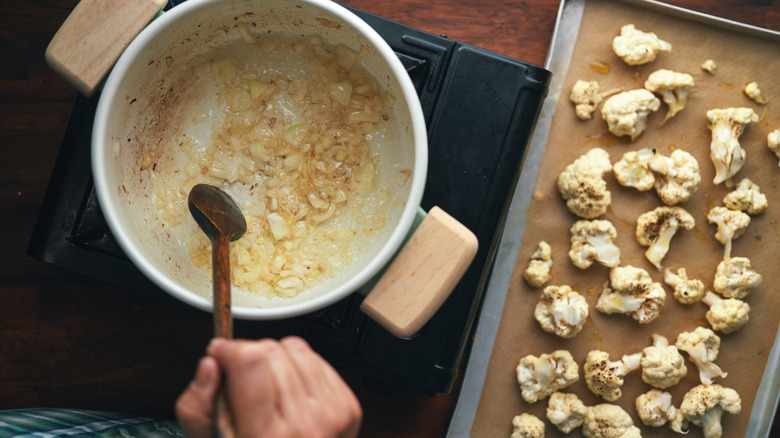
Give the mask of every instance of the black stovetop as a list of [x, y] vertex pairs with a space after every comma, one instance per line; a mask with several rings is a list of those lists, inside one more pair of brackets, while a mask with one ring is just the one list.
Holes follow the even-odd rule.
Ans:
[[[429, 171], [422, 206], [426, 210], [437, 204], [474, 232], [481, 246], [471, 266], [444, 305], [421, 331], [408, 339], [397, 339], [358, 310], [362, 297], [357, 293], [317, 313], [283, 321], [263, 322], [235, 321], [241, 326], [263, 336], [279, 337], [294, 334], [301, 336], [338, 368], [346, 368], [364, 375], [369, 388], [389, 394], [409, 390], [432, 395], [450, 389], [466, 347], [494, 259], [506, 215], [530, 137], [548, 87], [550, 73], [544, 69], [469, 45], [425, 32], [350, 8], [379, 32], [392, 47], [406, 67], [421, 100], [429, 137]], [[99, 96], [88, 98], [78, 96], [28, 250], [30, 257], [170, 302], [177, 302], [147, 279], [129, 261], [111, 235], [98, 205], [91, 178], [90, 145], [92, 121]]]

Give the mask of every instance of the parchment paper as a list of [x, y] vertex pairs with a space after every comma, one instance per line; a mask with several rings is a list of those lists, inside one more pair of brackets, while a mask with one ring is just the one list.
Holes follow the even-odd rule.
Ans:
[[[723, 256], [723, 246], [714, 239], [715, 227], [707, 222], [706, 215], [711, 206], [719, 206], [729, 189], [711, 184], [715, 173], [709, 154], [711, 136], [705, 114], [708, 109], [736, 106], [753, 107], [761, 118], [760, 122], [747, 128], [740, 141], [747, 152], [747, 163], [734, 178], [735, 183], [748, 176], [768, 196], [769, 208], [761, 215], [753, 217], [747, 232], [733, 243], [732, 256], [749, 256], [755, 270], [763, 275], [764, 283], [745, 299], [751, 306], [750, 321], [741, 331], [722, 336], [721, 352], [716, 362], [729, 376], [716, 382], [740, 392], [743, 410], [739, 415], [723, 414], [723, 437], [744, 436], [753, 403], [780, 321], [780, 292], [776, 291], [780, 275], [780, 230], [778, 226], [780, 170], [776, 156], [766, 147], [766, 134], [780, 127], [780, 115], [771, 110], [780, 100], [780, 84], [775, 67], [780, 55], [780, 43], [663, 13], [608, 0], [589, 0], [586, 4], [578, 39], [554, 116], [517, 261], [510, 284], [471, 434], [474, 438], [510, 436], [512, 429], [512, 417], [528, 411], [545, 421], [549, 437], [565, 436], [545, 418], [546, 399], [530, 405], [522, 399], [514, 371], [520, 358], [528, 354], [538, 355], [567, 348], [580, 365], [580, 380], [563, 391], [576, 393], [588, 406], [606, 402], [591, 393], [584, 382], [582, 366], [589, 349], [607, 350], [614, 360], [650, 345], [653, 332], [666, 336], [673, 343], [679, 333], [707, 325], [705, 304], [682, 305], [673, 298], [671, 288], [665, 285], [668, 297], [661, 317], [643, 326], [627, 315], [605, 315], [595, 310], [595, 303], [610, 270], [597, 264], [584, 271], [575, 267], [568, 258], [570, 226], [578, 219], [568, 212], [557, 190], [556, 179], [565, 166], [594, 146], [607, 149], [614, 164], [625, 152], [651, 146], [667, 157], [676, 147], [695, 155], [701, 169], [702, 184], [691, 200], [682, 204], [696, 219], [695, 230], [678, 232], [663, 263], [664, 268], [686, 268], [690, 277], [701, 279], [710, 290], [716, 267]], [[649, 129], [632, 143], [629, 138], [611, 136], [598, 110], [590, 122], [577, 119], [567, 96], [576, 80], [598, 80], [602, 91], [621, 87], [626, 90], [642, 87], [647, 76], [660, 67], [688, 73], [696, 80], [684, 110], [660, 127], [667, 109], [665, 104], [649, 118]], [[575, 338], [566, 340], [542, 331], [532, 314], [542, 289], [530, 288], [521, 278], [529, 259], [540, 239], [550, 243], [553, 253], [552, 279], [547, 285], [567, 284], [582, 292], [590, 304], [590, 316], [583, 331]], [[645, 268], [655, 280], [663, 283], [663, 274], [646, 260], [634, 234], [635, 221], [641, 213], [663, 205], [654, 190], [643, 192], [619, 186], [611, 173], [605, 176], [613, 199], [610, 211], [601, 218], [611, 220], [617, 230], [622, 264]], [[630, 68], [611, 51], [611, 42], [624, 24], [633, 23], [639, 29], [653, 32], [673, 45], [672, 53], [661, 53], [653, 63]], [[629, 412], [644, 436], [671, 436], [671, 429], [643, 427], [635, 411], [635, 397], [649, 389], [638, 370], [626, 376], [622, 397], [616, 402]], [[668, 389], [678, 407], [685, 392], [699, 383], [697, 367], [687, 359], [688, 373], [681, 383]], [[745, 96], [741, 88], [749, 81], [757, 81], [770, 104], [760, 106]], [[719, 67], [713, 76], [699, 68], [706, 59], [714, 59]], [[606, 75], [591, 69], [592, 62], [604, 62], [611, 67]], [[689, 436], [702, 436], [701, 428], [693, 427]], [[582, 436], [579, 429], [567, 436]]]

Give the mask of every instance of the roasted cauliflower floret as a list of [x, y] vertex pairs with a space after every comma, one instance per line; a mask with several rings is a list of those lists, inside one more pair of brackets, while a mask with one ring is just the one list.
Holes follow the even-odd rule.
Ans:
[[637, 413], [643, 424], [653, 427], [660, 427], [669, 423], [669, 427], [676, 432], [682, 434], [687, 433], [687, 422], [684, 418], [681, 411], [672, 404], [672, 397], [670, 393], [655, 389], [651, 390], [638, 396], [635, 402]]
[[643, 148], [636, 151], [628, 151], [613, 166], [613, 171], [618, 182], [622, 185], [628, 187], [633, 187], [640, 191], [646, 191], [655, 186], [656, 191], [663, 202], [668, 205], [673, 205], [687, 201], [700, 185], [701, 177], [698, 162], [692, 155], [685, 151], [677, 149], [668, 157], [659, 154], [656, 150], [649, 148]]
[[655, 183], [655, 176], [649, 166], [650, 161], [656, 154], [656, 150], [649, 148], [643, 148], [636, 151], [627, 151], [613, 166], [613, 172], [619, 184], [626, 187], [633, 187], [640, 191], [646, 191], [652, 189]]
[[603, 97], [599, 92], [599, 86], [597, 81], [589, 81], [579, 80], [573, 85], [570, 97], [571, 102], [575, 105], [575, 110], [577, 117], [583, 120], [587, 120], [591, 118], [592, 114], [595, 110], [597, 105], [602, 101]]
[[737, 210], [730, 210], [721, 206], [711, 208], [708, 213], [707, 218], [709, 223], [717, 225], [717, 230], [714, 238], [724, 245], [724, 260], [728, 260], [730, 257], [733, 240], [739, 238], [745, 231], [749, 225], [751, 220], [749, 215]]
[[708, 59], [702, 63], [701, 68], [702, 70], [706, 71], [711, 74], [715, 73], [717, 69], [717, 65], [715, 61], [711, 59]]
[[655, 189], [664, 204], [671, 206], [689, 200], [692, 195], [699, 187], [701, 180], [700, 169], [697, 161], [690, 153], [677, 148], [669, 157], [657, 154], [651, 158], [648, 164], [649, 168], [655, 175]]
[[768, 206], [766, 195], [760, 192], [760, 187], [747, 178], [744, 178], [737, 186], [735, 190], [726, 195], [723, 200], [724, 206], [731, 210], [740, 210], [752, 215], [756, 215], [762, 213]]
[[520, 360], [516, 369], [517, 379], [521, 389], [521, 395], [526, 402], [533, 403], [547, 397], [553, 393], [570, 385], [579, 379], [579, 366], [567, 350], [557, 350], [550, 354], [543, 354], [538, 357], [531, 355], [527, 355]]
[[719, 263], [717, 267], [713, 283], [713, 289], [722, 296], [726, 298], [732, 298], [743, 299], [749, 295], [753, 289], [761, 285], [763, 280], [762, 276], [754, 270], [752, 268], [750, 260], [745, 257], [733, 257]]
[[634, 24], [628, 24], [621, 27], [621, 31], [620, 35], [614, 38], [612, 46], [614, 53], [624, 61], [627, 65], [639, 65], [646, 64], [655, 60], [660, 51], [669, 52], [673, 49], [671, 44], [658, 38], [656, 34], [652, 32], [644, 32], [635, 28]]
[[617, 236], [617, 232], [612, 223], [607, 220], [581, 220], [574, 223], [570, 229], [571, 239], [571, 247], [569, 252], [569, 256], [573, 264], [581, 269], [585, 269], [591, 266], [595, 261], [609, 267], [615, 267], [619, 265], [620, 259], [620, 250], [613, 242]]
[[545, 426], [544, 422], [534, 415], [526, 413], [524, 413], [514, 417], [512, 421], [513, 430], [511, 438], [545, 438]]
[[550, 396], [546, 413], [548, 420], [560, 430], [565, 433], [569, 433], [573, 430], [581, 426], [587, 409], [583, 402], [574, 393], [568, 393], [556, 392]]
[[610, 97], [604, 102], [601, 110], [602, 118], [606, 121], [610, 132], [616, 136], [630, 136], [632, 141], [644, 132], [647, 126], [647, 119], [650, 113], [658, 110], [660, 106], [660, 100], [654, 96], [651, 92], [643, 88], [621, 92]]
[[569, 211], [579, 217], [587, 219], [593, 219], [605, 213], [611, 201], [611, 194], [607, 188], [607, 184], [603, 177], [607, 172], [611, 171], [612, 167], [609, 155], [603, 148], [593, 148], [568, 165], [558, 178], [557, 182], [558, 190], [565, 201]]
[[670, 269], [664, 270], [664, 282], [674, 289], [673, 294], [676, 300], [682, 304], [692, 304], [699, 301], [703, 296], [705, 292], [705, 287], [703, 282], [698, 279], [692, 279], [688, 277], [686, 269], [681, 267], [675, 273]]
[[746, 84], [743, 90], [746, 96], [753, 100], [757, 103], [763, 105], [768, 103], [768, 99], [763, 97], [761, 91], [757, 82], [753, 81]]
[[637, 353], [629, 355], [624, 355], [619, 361], [611, 361], [608, 353], [600, 350], [593, 350], [588, 353], [583, 369], [584, 378], [588, 387], [594, 394], [599, 396], [608, 401], [614, 401], [620, 398], [622, 394], [621, 388], [624, 382], [623, 377], [640, 367], [640, 362], [642, 357], [642, 353]]
[[662, 269], [661, 263], [669, 249], [671, 241], [678, 229], [692, 230], [696, 223], [693, 216], [681, 207], [673, 206], [662, 206], [638, 216], [635, 232], [637, 240], [640, 245], [649, 247], [645, 253], [646, 258], [658, 269]]
[[706, 116], [710, 123], [709, 127], [712, 134], [712, 139], [710, 147], [710, 155], [714, 165], [716, 173], [713, 183], [718, 184], [731, 179], [743, 166], [745, 162], [746, 153], [739, 143], [739, 139], [747, 125], [758, 122], [759, 118], [752, 108], [736, 108], [714, 109], [707, 111]]
[[742, 328], [749, 320], [750, 307], [748, 303], [735, 298], [730, 298], [724, 299], [712, 292], [707, 292], [702, 300], [709, 308], [705, 316], [712, 329], [727, 334], [734, 332]]
[[582, 426], [582, 431], [585, 438], [641, 438], [641, 432], [639, 428], [634, 425], [631, 416], [620, 406], [607, 403], [592, 406], [587, 408], [586, 414]]
[[720, 344], [720, 337], [715, 334], [711, 329], [703, 327], [697, 327], [693, 332], [683, 332], [678, 335], [675, 346], [680, 350], [684, 351], [688, 354], [690, 359], [697, 367], [699, 371], [699, 376], [702, 383], [709, 384], [713, 383], [714, 379], [719, 377], [723, 378], [727, 376], [727, 373], [714, 363], [718, 356]]
[[690, 74], [677, 72], [665, 69], [660, 69], [650, 74], [644, 84], [645, 88], [651, 92], [659, 94], [668, 107], [668, 111], [662, 123], [673, 117], [685, 107], [690, 88], [694, 87], [694, 79]]
[[551, 247], [546, 241], [540, 241], [536, 250], [532, 255], [528, 266], [524, 272], [523, 277], [528, 284], [533, 287], [540, 287], [545, 283], [549, 281], [551, 277], [552, 260]]
[[738, 393], [733, 389], [716, 384], [702, 384], [691, 389], [684, 397], [680, 409], [685, 419], [695, 425], [703, 428], [704, 438], [720, 438], [722, 434], [722, 426], [721, 421], [723, 413], [739, 414], [741, 410], [741, 399]]
[[687, 369], [684, 358], [675, 345], [669, 345], [667, 338], [661, 335], [652, 334], [653, 345], [645, 348], [643, 354], [641, 361], [642, 371], [642, 380], [646, 383], [653, 387], [663, 389], [676, 385], [687, 373]]
[[579, 293], [573, 290], [568, 286], [546, 286], [535, 308], [534, 316], [544, 331], [555, 334], [563, 338], [571, 338], [577, 335], [582, 329], [589, 313], [587, 300]]
[[611, 289], [607, 284], [603, 288], [596, 305], [597, 310], [607, 314], [622, 313], [629, 315], [640, 323], [645, 324], [651, 322], [659, 316], [665, 301], [666, 293], [662, 285], [657, 282], [653, 282], [646, 270], [628, 265], [614, 268], [610, 272]]
[[[767, 147], [780, 159], [780, 129], [776, 129], [767, 135]], [[778, 166], [780, 166], [780, 160], [778, 162]]]

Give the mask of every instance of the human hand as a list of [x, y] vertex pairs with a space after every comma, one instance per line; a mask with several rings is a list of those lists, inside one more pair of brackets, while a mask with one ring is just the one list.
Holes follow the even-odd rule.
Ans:
[[215, 399], [221, 383], [221, 373], [225, 376], [225, 391], [233, 416], [237, 437], [266, 438], [319, 437], [326, 438], [352, 438], [357, 437], [362, 417], [362, 410], [356, 397], [337, 372], [302, 339], [297, 337], [288, 337], [278, 341], [267, 339], [256, 341], [214, 338], [207, 348], [207, 355], [199, 362], [194, 379], [176, 401], [176, 415], [185, 434], [190, 438], [214, 438]]

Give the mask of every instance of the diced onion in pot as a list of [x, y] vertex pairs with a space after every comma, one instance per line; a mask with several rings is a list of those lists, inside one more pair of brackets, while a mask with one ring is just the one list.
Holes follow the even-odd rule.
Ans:
[[349, 82], [343, 81], [345, 82], [340, 82], [329, 85], [328, 89], [331, 96], [336, 102], [340, 104], [345, 106], [349, 104], [351, 98], [352, 92], [352, 86]]
[[271, 213], [267, 215], [268, 224], [273, 235], [276, 240], [280, 240], [288, 236], [290, 232], [290, 227], [282, 217], [277, 213]]
[[[317, 37], [299, 37], [272, 35], [252, 35], [244, 23], [236, 26], [241, 37], [236, 42], [257, 51], [253, 61], [228, 55], [208, 61], [192, 73], [202, 79], [210, 78], [216, 89], [216, 100], [223, 110], [221, 116], [193, 114], [200, 124], [211, 123], [211, 141], [187, 137], [177, 144], [186, 162], [183, 167], [184, 183], [171, 188], [165, 175], [154, 175], [155, 203], [167, 223], [181, 223], [188, 214], [185, 198], [196, 183], [209, 183], [225, 188], [238, 202], [247, 220], [248, 229], [245, 235], [232, 245], [231, 258], [232, 280], [237, 287], [268, 297], [291, 297], [335, 275], [355, 260], [358, 253], [369, 246], [388, 222], [388, 207], [404, 203], [394, 192], [378, 185], [378, 156], [371, 154], [371, 140], [389, 135], [378, 127], [392, 112], [393, 97], [381, 90], [376, 79], [360, 67], [359, 61], [368, 51], [356, 52], [344, 46], [330, 46]], [[200, 230], [193, 230], [188, 253], [194, 265], [207, 270], [210, 266], [210, 244]], [[403, 185], [411, 172], [402, 170], [389, 182]], [[152, 166], [153, 153], [149, 157], [139, 165]]]

